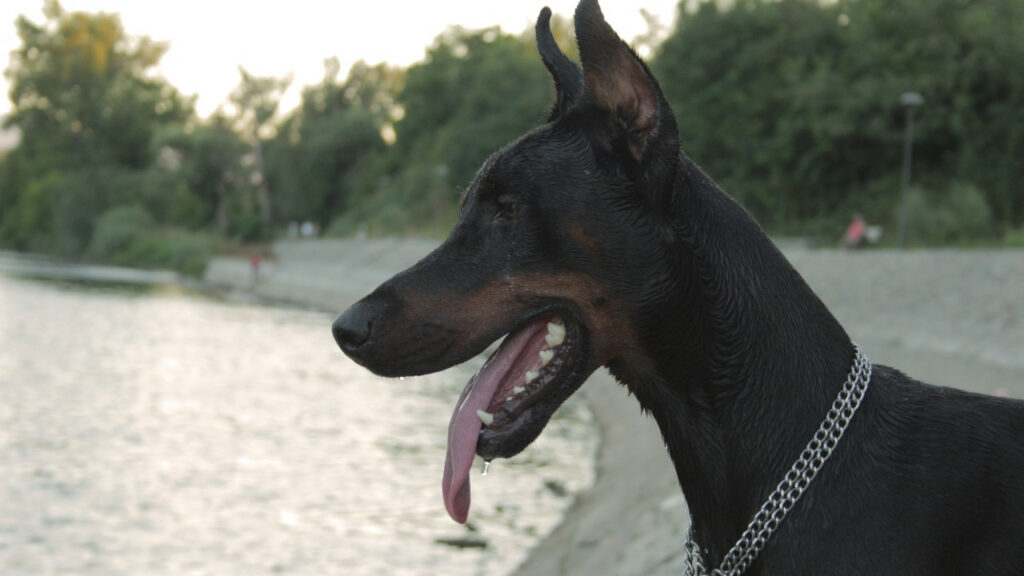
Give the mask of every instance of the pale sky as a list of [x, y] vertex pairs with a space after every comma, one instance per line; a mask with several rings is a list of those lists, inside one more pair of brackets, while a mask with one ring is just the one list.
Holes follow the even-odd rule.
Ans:
[[[319, 82], [323, 76], [323, 61], [331, 56], [340, 59], [343, 78], [351, 64], [361, 59], [373, 64], [384, 61], [403, 67], [422, 59], [431, 41], [449, 25], [479, 28], [498, 25], [508, 32], [516, 34], [533, 25], [541, 8], [546, 4], [557, 14], [571, 18], [577, 0], [356, 0], [291, 0], [287, 2], [204, 0], [149, 1], [145, 0], [61, 0], [66, 11], [117, 12], [128, 35], [145, 35], [157, 41], [170, 41], [170, 49], [162, 60], [159, 72], [184, 94], [198, 94], [197, 110], [204, 118], [222, 104], [239, 79], [239, 64], [255, 75], [281, 77], [291, 73], [294, 81], [281, 106], [285, 111], [298, 104], [301, 87]], [[609, 22], [627, 42], [647, 30], [639, 9], [643, 8], [660, 18], [663, 24], [672, 25], [678, 0], [602, 0], [602, 9]], [[0, 5], [0, 50], [5, 55], [20, 45], [13, 23], [19, 14], [26, 14], [33, 22], [43, 23], [42, 0], [1, 0]], [[10, 111], [7, 80], [0, 77], [0, 116]], [[0, 59], [6, 70], [8, 59]]]

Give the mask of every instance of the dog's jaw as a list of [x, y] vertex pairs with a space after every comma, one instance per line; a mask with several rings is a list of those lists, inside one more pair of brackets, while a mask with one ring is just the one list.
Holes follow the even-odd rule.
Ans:
[[469, 381], [455, 406], [448, 431], [448, 445], [442, 487], [446, 510], [455, 521], [462, 523], [467, 520], [470, 501], [469, 472], [476, 454], [488, 460], [515, 455], [535, 440], [559, 406], [576, 391], [593, 369], [587, 369], [584, 331], [577, 323], [563, 320], [563, 315], [548, 313], [535, 318], [522, 328], [510, 334], [498, 349]]

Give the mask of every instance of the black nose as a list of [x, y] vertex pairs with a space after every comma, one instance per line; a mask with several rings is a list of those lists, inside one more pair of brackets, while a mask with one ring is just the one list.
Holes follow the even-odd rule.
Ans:
[[347, 353], [351, 353], [357, 350], [367, 342], [370, 338], [375, 320], [379, 313], [381, 307], [365, 300], [356, 303], [338, 317], [332, 324], [332, 333], [340, 348]]

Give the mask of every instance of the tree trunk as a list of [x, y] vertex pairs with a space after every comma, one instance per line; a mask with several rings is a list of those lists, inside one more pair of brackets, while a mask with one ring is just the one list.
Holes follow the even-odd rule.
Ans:
[[272, 213], [271, 208], [271, 199], [265, 176], [264, 161], [262, 147], [262, 142], [258, 134], [257, 128], [253, 130], [253, 135], [255, 163], [259, 178], [257, 189], [257, 196], [260, 212], [261, 222], [269, 229], [271, 222]]
[[219, 231], [223, 236], [227, 237], [229, 226], [229, 220], [227, 206], [228, 202], [225, 185], [223, 179], [217, 184], [216, 224]]

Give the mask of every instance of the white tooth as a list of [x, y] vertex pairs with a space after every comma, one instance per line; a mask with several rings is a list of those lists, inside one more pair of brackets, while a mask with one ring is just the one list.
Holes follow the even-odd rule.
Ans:
[[559, 336], [560, 338], [564, 338], [565, 333], [565, 329], [564, 325], [559, 323], [549, 322], [547, 325], [548, 333]]
[[539, 376], [539, 372], [535, 371], [527, 371], [525, 375], [525, 382], [528, 384], [532, 382], [534, 380]]
[[476, 413], [478, 417], [484, 425], [491, 425], [494, 419], [494, 415], [490, 413], [486, 412], [482, 410], [477, 410]]
[[546, 349], [539, 352], [539, 354], [542, 366], [546, 365], [550, 362], [554, 355], [554, 350]]
[[514, 399], [514, 397], [512, 396], [510, 396], [506, 398], [506, 401], [510, 401]]
[[[513, 393], [517, 395], [520, 394], [526, 390], [525, 387], [521, 387], [517, 386], [513, 388]], [[532, 374], [528, 372], [527, 378], [529, 378], [529, 374]], [[533, 374], [537, 375], [535, 374], [537, 373], [532, 373]]]
[[554, 332], [550, 332], [545, 336], [545, 340], [548, 346], [552, 348], [556, 347], [561, 344], [564, 340], [564, 332], [560, 334]]

